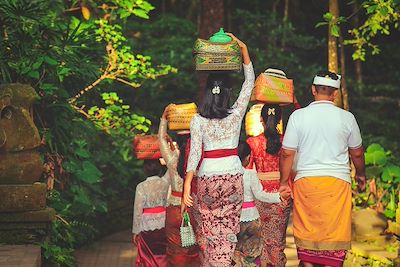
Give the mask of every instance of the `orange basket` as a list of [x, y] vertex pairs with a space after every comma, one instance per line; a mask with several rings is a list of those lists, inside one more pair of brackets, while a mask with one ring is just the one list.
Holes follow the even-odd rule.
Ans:
[[161, 158], [160, 146], [159, 143], [158, 136], [156, 135], [136, 135], [133, 141], [133, 148], [134, 154], [136, 158], [141, 160], [150, 159], [157, 159]]
[[193, 116], [197, 114], [197, 107], [195, 103], [189, 103], [185, 104], [181, 104], [173, 105], [169, 108], [167, 117], [168, 121], [168, 126], [170, 130], [190, 130], [190, 123]]
[[266, 75], [265, 73], [261, 73], [256, 79], [255, 84], [251, 98], [251, 101], [258, 101], [266, 103], [277, 104], [288, 104], [293, 103], [294, 97], [293, 80], [289, 79], [284, 79], [272, 76]]

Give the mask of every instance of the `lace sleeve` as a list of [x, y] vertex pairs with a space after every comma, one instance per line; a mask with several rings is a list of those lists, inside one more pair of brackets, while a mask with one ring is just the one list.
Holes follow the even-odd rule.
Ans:
[[261, 201], [269, 203], [279, 203], [281, 202], [279, 193], [268, 193], [264, 191], [262, 186], [256, 174], [256, 172], [251, 172], [250, 179], [250, 184], [252, 192], [255, 198]]
[[159, 128], [158, 135], [160, 146], [160, 148], [161, 154], [167, 165], [170, 165], [171, 161], [173, 158], [173, 152], [172, 152], [168, 143], [165, 138], [165, 136], [167, 132], [167, 120], [161, 118]]
[[133, 216], [132, 233], [137, 234], [141, 232], [141, 223], [143, 210], [143, 206], [144, 198], [143, 193], [141, 189], [141, 185], [139, 184], [136, 189], [135, 198], [134, 203]]
[[196, 171], [198, 165], [201, 158], [202, 150], [202, 135], [201, 128], [200, 119], [199, 115], [195, 115], [192, 120], [190, 125], [191, 143], [190, 150], [187, 167], [187, 172], [194, 171]]
[[247, 65], [243, 64], [244, 68], [244, 72], [245, 80], [242, 86], [242, 88], [238, 98], [235, 103], [232, 107], [232, 111], [237, 113], [240, 117], [241, 118], [244, 116], [247, 106], [248, 105], [254, 84], [255, 76], [252, 63], [251, 62]]

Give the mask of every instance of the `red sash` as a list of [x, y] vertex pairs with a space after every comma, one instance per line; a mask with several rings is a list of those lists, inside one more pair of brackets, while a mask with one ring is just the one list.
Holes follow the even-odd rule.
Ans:
[[255, 207], [255, 202], [253, 201], [249, 201], [251, 202], [243, 202], [242, 207], [242, 209], [252, 208]]
[[171, 191], [171, 195], [173, 195], [173, 196], [182, 198], [183, 194], [183, 192]]
[[220, 158], [232, 156], [237, 156], [238, 154], [238, 149], [236, 148], [232, 148], [234, 149], [221, 149], [209, 151], [204, 151], [204, 158]]
[[153, 213], [151, 214], [157, 213], [161, 213], [166, 211], [166, 208], [164, 207], [158, 206], [160, 207], [145, 208], [143, 209], [143, 213]]

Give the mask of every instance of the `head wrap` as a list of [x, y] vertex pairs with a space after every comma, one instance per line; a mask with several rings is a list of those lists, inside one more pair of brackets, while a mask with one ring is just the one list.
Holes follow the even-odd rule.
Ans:
[[264, 73], [269, 76], [272, 76], [284, 79], [287, 79], [286, 75], [284, 71], [278, 69], [268, 68]]
[[335, 74], [339, 77], [338, 78], [337, 80], [332, 79], [329, 75], [324, 76], [324, 77], [316, 75], [314, 78], [313, 83], [313, 85], [317, 85], [326, 86], [332, 87], [338, 89], [340, 88], [341, 79], [341, 75]]

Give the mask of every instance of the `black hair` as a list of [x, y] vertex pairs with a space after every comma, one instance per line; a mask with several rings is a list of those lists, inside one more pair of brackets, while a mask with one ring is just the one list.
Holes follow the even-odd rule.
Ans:
[[162, 166], [159, 160], [160, 159], [146, 159], [145, 161], [144, 159], [144, 164], [143, 166], [144, 172], [147, 177], [154, 176], [160, 176], [161, 172]]
[[[232, 89], [229, 74], [224, 72], [222, 73], [213, 73], [209, 74], [207, 81], [205, 89], [204, 96], [202, 103], [199, 108], [199, 112], [201, 116], [206, 118], [213, 119], [222, 119], [226, 117], [230, 114], [230, 103], [231, 93]], [[213, 87], [219, 87], [220, 93], [213, 93]]]
[[264, 129], [264, 134], [267, 140], [266, 152], [272, 155], [274, 155], [278, 153], [282, 145], [281, 143], [280, 136], [278, 132], [277, 126], [281, 118], [282, 113], [281, 106], [274, 104], [265, 104], [261, 111], [261, 116], [265, 124]]
[[[318, 94], [329, 96], [331, 96], [335, 90], [337, 90], [338, 89], [330, 86], [322, 85], [314, 85], [316, 90]], [[334, 80], [338, 80], [339, 78], [339, 77], [336, 73], [328, 71], [326, 72], [321, 72], [316, 75], [320, 77], [324, 77], [328, 76], [330, 79]]]
[[185, 167], [186, 153], [187, 142], [190, 137], [190, 134], [178, 134], [177, 137], [177, 143], [180, 151], [179, 156], [177, 167], [177, 171], [181, 178], [185, 178], [185, 173], [186, 171], [184, 167]]
[[243, 162], [244, 159], [251, 153], [251, 149], [247, 142], [241, 141], [240, 140], [238, 147], [238, 155], [241, 161]]

